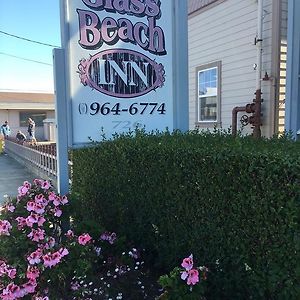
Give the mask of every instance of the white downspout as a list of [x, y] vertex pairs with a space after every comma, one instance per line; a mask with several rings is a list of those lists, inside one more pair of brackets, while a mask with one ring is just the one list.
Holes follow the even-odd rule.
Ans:
[[263, 0], [257, 0], [258, 5], [257, 24], [257, 34], [256, 38], [257, 56], [257, 63], [256, 82], [256, 90], [260, 90], [261, 89], [262, 69], [262, 59], [263, 49], [262, 45], [263, 37]]
[[262, 59], [263, 49], [262, 45], [263, 39], [262, 40], [263, 30], [263, 0], [257, 0], [258, 5], [257, 26], [256, 46], [257, 48], [257, 63], [256, 80], [256, 84], [255, 101], [254, 99], [255, 107], [254, 112], [252, 116], [253, 118], [253, 134], [254, 138], [260, 138], [261, 136], [261, 127], [262, 123], [261, 116], [262, 116], [261, 111], [261, 106], [262, 100], [261, 95], [262, 95], [261, 91], [262, 69]]

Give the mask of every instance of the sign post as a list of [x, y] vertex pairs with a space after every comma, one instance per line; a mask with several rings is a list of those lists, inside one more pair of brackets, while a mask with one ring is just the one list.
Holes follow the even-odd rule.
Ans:
[[55, 93], [56, 99], [55, 103], [56, 123], [56, 137], [57, 159], [57, 184], [58, 192], [62, 195], [68, 194], [69, 190], [69, 167], [68, 160], [68, 124], [67, 117], [68, 115], [66, 97], [66, 90], [65, 83], [66, 79], [64, 69], [65, 71], [65, 54], [63, 49], [53, 49], [54, 73]]
[[102, 130], [108, 139], [115, 133], [119, 133], [143, 127], [146, 131], [167, 129], [171, 131], [177, 129], [184, 131], [188, 130], [188, 81], [187, 44], [187, 2], [179, 0], [61, 0], [62, 24], [62, 41], [65, 52], [66, 102], [69, 108], [68, 143], [70, 147], [80, 147], [87, 144], [92, 140], [97, 141], [101, 140]]

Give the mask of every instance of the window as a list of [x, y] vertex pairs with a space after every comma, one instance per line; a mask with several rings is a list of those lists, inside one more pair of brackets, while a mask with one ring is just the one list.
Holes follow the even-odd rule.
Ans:
[[210, 64], [197, 68], [197, 123], [215, 123], [220, 122], [219, 118], [220, 112], [219, 113], [220, 105], [220, 62]]
[[24, 112], [20, 112], [20, 127], [27, 127], [28, 125], [28, 118], [29, 118], [33, 119], [36, 125], [36, 127], [42, 127], [43, 125], [43, 120], [46, 119], [46, 112], [35, 111], [31, 112], [26, 111]]

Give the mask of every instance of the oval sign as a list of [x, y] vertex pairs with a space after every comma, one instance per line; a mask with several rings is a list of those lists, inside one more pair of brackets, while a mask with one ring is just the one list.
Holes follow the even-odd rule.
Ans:
[[81, 82], [84, 86], [88, 86], [100, 92], [110, 96], [122, 98], [131, 98], [143, 95], [164, 85], [165, 75], [164, 66], [152, 60], [143, 54], [132, 50], [122, 49], [112, 49], [100, 52], [92, 56], [88, 59], [81, 59], [78, 67], [78, 71]]

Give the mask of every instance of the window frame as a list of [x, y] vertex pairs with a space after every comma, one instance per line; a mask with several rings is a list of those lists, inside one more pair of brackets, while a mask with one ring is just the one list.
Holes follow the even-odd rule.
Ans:
[[[217, 61], [211, 63], [205, 64], [197, 67], [196, 70], [196, 110], [195, 108], [196, 114], [196, 121], [195, 123], [197, 127], [210, 127], [221, 126], [221, 61]], [[199, 120], [200, 108], [200, 99], [205, 97], [206, 96], [200, 97], [199, 92], [199, 88], [200, 84], [199, 79], [199, 73], [205, 71], [213, 69], [216, 68], [217, 80], [217, 93], [216, 97], [217, 99], [217, 103], [216, 120], [202, 120], [204, 121]]]

